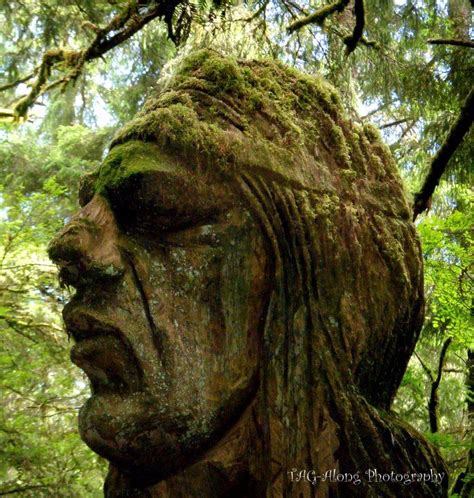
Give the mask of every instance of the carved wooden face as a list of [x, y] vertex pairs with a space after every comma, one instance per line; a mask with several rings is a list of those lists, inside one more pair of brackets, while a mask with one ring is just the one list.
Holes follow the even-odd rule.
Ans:
[[269, 290], [269, 260], [260, 228], [229, 185], [192, 170], [177, 159], [165, 157], [156, 145], [136, 142], [116, 146], [101, 168], [90, 189], [81, 195], [83, 207], [50, 244], [50, 257], [59, 265], [61, 279], [78, 290], [63, 312], [67, 329], [75, 341], [71, 354], [72, 361], [85, 371], [90, 380], [92, 395], [80, 412], [80, 435], [91, 448], [117, 466], [154, 480], [165, 476], [188, 464], [201, 452], [214, 444], [250, 403], [258, 387], [259, 345]]

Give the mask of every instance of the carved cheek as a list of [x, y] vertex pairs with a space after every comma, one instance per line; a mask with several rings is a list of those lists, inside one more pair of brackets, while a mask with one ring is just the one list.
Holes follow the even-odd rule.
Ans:
[[267, 270], [266, 257], [260, 233], [252, 226], [234, 230], [222, 237], [217, 247], [175, 247], [154, 251], [149, 264], [150, 310], [159, 332], [163, 334], [164, 362], [171, 384], [180, 389], [185, 385], [197, 395], [216, 401], [226, 398], [233, 386], [244, 386], [253, 378], [258, 367], [258, 357], [261, 320], [266, 303]]

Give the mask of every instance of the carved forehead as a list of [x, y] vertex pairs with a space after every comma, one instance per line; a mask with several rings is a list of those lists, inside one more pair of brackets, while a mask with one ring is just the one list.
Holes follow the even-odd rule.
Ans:
[[[162, 84], [159, 90], [148, 99], [143, 110], [117, 134], [109, 157], [101, 169], [97, 188], [120, 180], [130, 172], [146, 169], [148, 175], [157, 170], [184, 178], [192, 171], [202, 172], [205, 185], [210, 184], [208, 175], [234, 178], [241, 175], [260, 176], [268, 180], [313, 192], [318, 196], [338, 196], [341, 205], [352, 204], [386, 215], [408, 219], [409, 211], [395, 164], [386, 148], [372, 129], [352, 124], [346, 119], [339, 99], [334, 89], [319, 77], [309, 76], [270, 61], [236, 61], [209, 51], [200, 51], [184, 59], [172, 78]], [[119, 164], [119, 156], [125, 159]]]

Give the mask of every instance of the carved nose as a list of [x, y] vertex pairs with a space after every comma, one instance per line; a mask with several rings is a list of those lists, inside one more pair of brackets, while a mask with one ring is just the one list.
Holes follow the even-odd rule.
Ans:
[[60, 268], [60, 279], [63, 283], [78, 288], [83, 286], [118, 278], [124, 273], [124, 266], [118, 246], [118, 231], [114, 216], [106, 199], [99, 195], [95, 195], [93, 199], [76, 214], [71, 220], [55, 237], [51, 242], [48, 248], [49, 257]]

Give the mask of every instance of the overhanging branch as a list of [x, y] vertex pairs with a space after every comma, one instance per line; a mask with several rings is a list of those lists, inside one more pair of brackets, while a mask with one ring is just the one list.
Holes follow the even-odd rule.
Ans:
[[[25, 77], [25, 81], [37, 75], [29, 94], [23, 98], [14, 106], [13, 111], [17, 119], [25, 118], [29, 110], [43, 93], [59, 85], [65, 85], [76, 80], [81, 73], [83, 68], [86, 63], [98, 58], [130, 38], [147, 24], [157, 18], [163, 18], [170, 29], [175, 8], [184, 0], [176, 0], [170, 1], [162, 0], [152, 4], [144, 10], [136, 1], [130, 1], [122, 11], [113, 18], [107, 26], [101, 29], [97, 29], [95, 38], [89, 46], [82, 50], [53, 49], [46, 52], [43, 56], [41, 64], [36, 72]], [[65, 75], [49, 83], [52, 71], [55, 67], [64, 70]], [[5, 85], [0, 91], [14, 86], [20, 82]]]
[[35, 70], [25, 76], [18, 79], [12, 82], [10, 82], [0, 86], [0, 92], [13, 88], [31, 79], [36, 75], [39, 68], [36, 68]]
[[441, 45], [451, 45], [465, 47], [470, 48], [474, 48], [474, 41], [469, 40], [451, 39], [429, 39], [426, 41], [430, 44]]
[[289, 25], [287, 29], [290, 34], [296, 31], [309, 24], [323, 24], [327, 17], [337, 12], [341, 13], [347, 6], [349, 4], [349, 0], [339, 0], [331, 4], [325, 6], [319, 9], [313, 13], [307, 16], [298, 19], [293, 22]]
[[429, 201], [440, 181], [441, 177], [445, 171], [450, 159], [471, 127], [474, 117], [474, 85], [470, 91], [462, 107], [458, 118], [450, 129], [444, 143], [432, 160], [429, 172], [425, 179], [421, 190], [415, 194], [413, 213], [413, 220], [428, 208]]
[[364, 4], [363, 0], [355, 0], [354, 8], [354, 12], [356, 20], [353, 32], [350, 36], [343, 40], [346, 45], [348, 55], [354, 51], [357, 45], [362, 38], [365, 24], [365, 13]]

